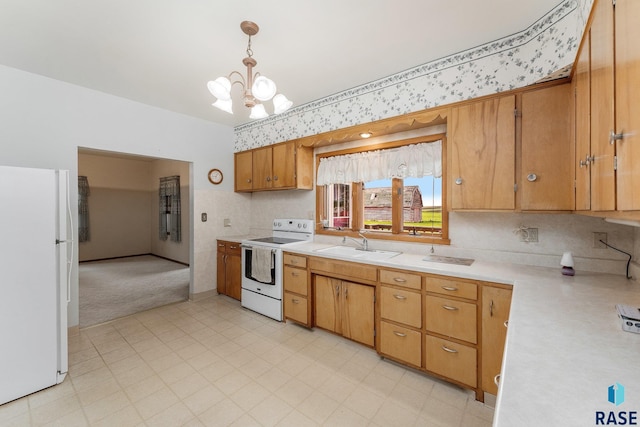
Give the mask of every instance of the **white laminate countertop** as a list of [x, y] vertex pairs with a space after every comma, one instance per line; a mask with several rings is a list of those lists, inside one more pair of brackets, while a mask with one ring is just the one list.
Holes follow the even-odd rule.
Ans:
[[[577, 271], [574, 277], [562, 276], [559, 269], [477, 261], [470, 266], [460, 266], [423, 261], [424, 255], [404, 253], [388, 260], [369, 262], [370, 264], [514, 285], [500, 389], [494, 419], [494, 427], [552, 426], [597, 426], [596, 412], [603, 412], [606, 423], [612, 410], [620, 423], [620, 412], [636, 411], [640, 418], [640, 335], [622, 331], [615, 305], [621, 303], [640, 307], [640, 283], [621, 276]], [[288, 245], [284, 250], [295, 253], [368, 263], [364, 261], [324, 254], [316, 251], [333, 245], [313, 243]], [[625, 386], [625, 398], [623, 403], [617, 406], [608, 401], [608, 388], [617, 383]]]

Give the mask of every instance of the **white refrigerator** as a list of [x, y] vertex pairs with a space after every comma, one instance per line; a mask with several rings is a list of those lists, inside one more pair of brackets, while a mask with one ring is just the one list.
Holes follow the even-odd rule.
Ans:
[[29, 394], [62, 382], [66, 375], [68, 367], [67, 326], [67, 306], [69, 298], [72, 245], [72, 236], [66, 233], [72, 229], [68, 192], [68, 171], [64, 171], [0, 166], [0, 289], [0, 405]]

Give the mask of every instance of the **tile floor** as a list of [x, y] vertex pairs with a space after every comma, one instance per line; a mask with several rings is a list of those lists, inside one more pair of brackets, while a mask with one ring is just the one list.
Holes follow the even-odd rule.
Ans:
[[311, 331], [291, 323], [280, 323], [242, 308], [237, 301], [224, 296], [215, 296], [201, 301], [177, 303], [83, 330], [69, 341], [69, 375], [62, 384], [0, 406], [0, 425], [6, 426], [230, 426], [443, 426], [486, 427], [491, 425], [494, 410], [474, 400], [472, 393], [381, 359], [375, 351], [318, 329]]

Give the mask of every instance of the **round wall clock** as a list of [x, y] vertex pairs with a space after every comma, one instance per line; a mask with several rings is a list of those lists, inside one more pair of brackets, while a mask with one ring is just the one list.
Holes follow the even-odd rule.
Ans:
[[214, 169], [216, 168], [210, 170], [208, 174], [208, 178], [211, 183], [215, 185], [220, 184], [223, 180], [223, 176], [222, 172], [218, 169]]

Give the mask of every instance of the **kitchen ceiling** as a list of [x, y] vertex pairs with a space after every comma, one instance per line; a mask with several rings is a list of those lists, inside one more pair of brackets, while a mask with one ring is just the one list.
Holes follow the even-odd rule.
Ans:
[[560, 0], [460, 0], [456, 1], [414, 0], [326, 0], [319, 2], [304, 0], [182, 0], [0, 0], [0, 64], [82, 86], [176, 112], [231, 126], [249, 122], [248, 109], [242, 105], [239, 85], [233, 85], [234, 116], [210, 106], [215, 99], [206, 88], [206, 82], [236, 70], [246, 74], [241, 60], [246, 56], [247, 37], [240, 29], [240, 21], [251, 20], [260, 26], [260, 32], [252, 38], [253, 57], [258, 63], [255, 70], [274, 80], [282, 92], [298, 106], [472, 47], [524, 30], [560, 3]]

